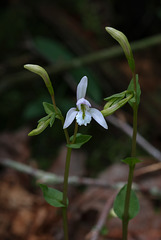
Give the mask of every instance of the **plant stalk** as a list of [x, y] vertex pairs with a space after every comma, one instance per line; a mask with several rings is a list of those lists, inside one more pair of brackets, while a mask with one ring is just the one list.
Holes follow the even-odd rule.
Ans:
[[[63, 222], [64, 238], [66, 240], [70, 239], [69, 238], [68, 233], [68, 223], [67, 214], [68, 198], [67, 199], [68, 183], [69, 172], [70, 164], [71, 154], [72, 148], [67, 148], [67, 152], [65, 165], [64, 180], [63, 198], [62, 202], [64, 206], [65, 207], [62, 207]], [[70, 143], [69, 135], [67, 129], [64, 129], [64, 132], [67, 144], [71, 144]], [[53, 105], [56, 113], [58, 113], [58, 112], [55, 100], [54, 94], [51, 95]], [[73, 138], [75, 142], [75, 140], [77, 131], [78, 127], [79, 126], [75, 125], [74, 138]], [[64, 119], [62, 115], [61, 117], [62, 127], [64, 124]]]
[[63, 218], [63, 223], [64, 235], [64, 239], [66, 240], [70, 239], [68, 237], [68, 229], [67, 212], [67, 204], [68, 206], [67, 199], [68, 183], [69, 170], [70, 166], [71, 153], [72, 149], [71, 148], [67, 148], [66, 162], [65, 167], [64, 178], [64, 182], [63, 197], [63, 201], [64, 207], [62, 208]]
[[[62, 208], [63, 218], [63, 223], [64, 235], [64, 239], [67, 240], [69, 239], [68, 234], [68, 224], [67, 215], [68, 199], [67, 195], [68, 191], [68, 181], [70, 165], [71, 156], [72, 148], [69, 148], [68, 146], [67, 150], [66, 161], [65, 165], [64, 180], [63, 198], [63, 199], [62, 203], [63, 201], [64, 207]], [[75, 128], [74, 132], [73, 141], [71, 143], [73, 144], [74, 143], [76, 139], [76, 135], [78, 130], [78, 125], [79, 124], [75, 123]], [[70, 143], [68, 142], [67, 142], [68, 144]]]
[[[64, 132], [67, 144], [69, 144], [70, 143], [69, 136], [67, 129], [64, 129]], [[54, 95], [51, 95], [52, 102], [56, 113], [58, 112], [56, 104]], [[61, 120], [63, 126], [64, 124], [64, 119], [62, 115]]]
[[[129, 212], [130, 198], [132, 185], [133, 177], [135, 166], [135, 164], [134, 163], [131, 167], [129, 164], [129, 173], [128, 178], [127, 189], [125, 199], [125, 203], [123, 219], [122, 223], [123, 235], [123, 240], [127, 240], [128, 238], [128, 230], [129, 216]], [[133, 75], [134, 84], [135, 98], [135, 103], [133, 107], [133, 129], [132, 144], [131, 157], [136, 157], [136, 146], [137, 128], [137, 114], [138, 110], [137, 101], [136, 81], [136, 75], [134, 70]]]

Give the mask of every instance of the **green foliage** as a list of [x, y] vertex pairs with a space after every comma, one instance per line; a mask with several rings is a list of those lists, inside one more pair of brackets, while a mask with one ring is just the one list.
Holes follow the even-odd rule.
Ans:
[[111, 100], [116, 101], [117, 99], [120, 100], [124, 98], [126, 93], [126, 91], [123, 91], [123, 92], [111, 95], [111, 96], [104, 98], [105, 101], [110, 101]]
[[38, 135], [44, 131], [50, 123], [50, 127], [52, 127], [55, 121], [55, 118], [61, 119], [62, 117], [61, 110], [60, 112], [59, 108], [56, 108], [57, 112], [56, 113], [53, 105], [54, 104], [46, 103], [48, 102], [43, 102], [44, 109], [45, 111], [48, 115], [40, 119], [38, 122], [37, 128], [31, 131], [28, 135], [31, 136]]
[[55, 113], [54, 107], [53, 104], [47, 103], [48, 102], [43, 102], [43, 106], [46, 113], [46, 114], [50, 114]]
[[[51, 115], [52, 119], [53, 117], [52, 121], [55, 120], [54, 118], [55, 115], [55, 118], [61, 119], [62, 118], [62, 114], [59, 108], [57, 106], [56, 109], [54, 108], [53, 104], [47, 103], [48, 102], [43, 102], [44, 109], [47, 114]], [[54, 116], [53, 115], [54, 113]]]
[[33, 136], [38, 135], [44, 131], [48, 126], [50, 123], [50, 119], [48, 119], [44, 121], [41, 121], [38, 123], [37, 128], [31, 131], [28, 135], [29, 136]]
[[129, 85], [127, 90], [129, 91], [133, 91], [134, 93], [134, 97], [129, 100], [129, 103], [131, 107], [134, 107], [135, 99], [135, 94], [137, 95], [137, 100], [136, 98], [137, 107], [139, 105], [140, 101], [141, 90], [140, 87], [138, 79], [138, 75], [136, 75], [136, 94], [135, 92], [134, 85], [134, 80], [132, 79]]
[[56, 114], [54, 113], [50, 113], [50, 114], [40, 119], [38, 122], [42, 122], [48, 120], [50, 117], [50, 122], [49, 123], [51, 128], [53, 126], [55, 119]]
[[[104, 99], [107, 101], [108, 101], [105, 105], [103, 110], [101, 111], [104, 116], [108, 116], [112, 114], [117, 110], [126, 104], [133, 96], [133, 92], [131, 91], [126, 91], [116, 94], [113, 95]], [[127, 96], [126, 97], [126, 98], [123, 97]]]
[[[75, 143], [71, 144], [67, 144], [67, 147], [72, 148], [78, 149], [79, 148], [84, 144], [90, 140], [92, 136], [88, 135], [84, 135], [79, 133], [77, 133]], [[73, 135], [70, 139], [71, 143], [73, 139]]]
[[40, 119], [39, 119], [38, 123], [44, 121], [48, 120], [52, 115], [52, 113], [50, 113], [50, 114]]
[[50, 127], [52, 127], [54, 123], [56, 115], [54, 112], [51, 116], [50, 121]]
[[43, 193], [44, 198], [48, 204], [52, 205], [50, 206], [59, 207], [65, 207], [63, 203], [62, 204], [63, 197], [63, 193], [55, 189], [49, 187], [44, 184], [39, 184], [40, 187]]
[[[123, 220], [124, 209], [125, 205], [125, 198], [127, 189], [127, 185], [126, 183], [122, 189], [121, 187], [121, 189], [117, 195], [114, 202], [114, 211], [118, 217], [122, 220]], [[128, 218], [129, 220], [135, 217], [138, 213], [140, 208], [138, 199], [134, 191], [131, 189], [130, 201], [129, 206], [129, 216]]]

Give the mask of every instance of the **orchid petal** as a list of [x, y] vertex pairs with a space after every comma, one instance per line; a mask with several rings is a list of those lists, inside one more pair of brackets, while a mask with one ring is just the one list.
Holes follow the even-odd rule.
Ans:
[[82, 98], [85, 98], [87, 88], [88, 80], [86, 76], [84, 76], [79, 83], [77, 87], [77, 101]]
[[107, 123], [106, 122], [101, 112], [98, 110], [94, 108], [91, 108], [87, 111], [89, 111], [91, 115], [94, 119], [94, 120], [100, 124], [100, 125], [106, 129], [108, 129]]
[[73, 121], [75, 119], [76, 115], [78, 112], [77, 113], [76, 108], [71, 108], [71, 110], [70, 108], [68, 112], [67, 112], [65, 121], [63, 127], [63, 129], [67, 128]]

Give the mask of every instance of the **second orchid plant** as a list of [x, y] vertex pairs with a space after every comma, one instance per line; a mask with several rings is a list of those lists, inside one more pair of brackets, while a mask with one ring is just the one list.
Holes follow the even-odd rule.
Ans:
[[[64, 179], [63, 192], [58, 191], [57, 189], [51, 188], [43, 184], [39, 184], [42, 190], [45, 200], [51, 205], [55, 207], [62, 207], [63, 219], [64, 239], [69, 240], [67, 215], [68, 201], [68, 180], [72, 148], [77, 149], [90, 140], [92, 136], [78, 133], [78, 126], [86, 126], [91, 122], [92, 118], [107, 131], [108, 127], [106, 122], [105, 117], [114, 113], [118, 109], [127, 103], [129, 103], [133, 110], [133, 126], [132, 149], [131, 156], [123, 160], [123, 162], [129, 165], [129, 173], [128, 182], [119, 192], [114, 203], [114, 210], [117, 216], [122, 220], [123, 232], [123, 240], [127, 240], [128, 223], [130, 219], [136, 216], [139, 210], [139, 203], [136, 195], [132, 188], [132, 182], [135, 165], [139, 161], [136, 157], [136, 145], [137, 123], [137, 114], [140, 98], [140, 89], [138, 81], [138, 77], [135, 72], [135, 64], [130, 45], [125, 35], [121, 32], [112, 28], [106, 28], [106, 30], [113, 38], [117, 40], [123, 49], [132, 73], [132, 79], [126, 91], [124, 91], [105, 98], [107, 102], [101, 112], [97, 108], [92, 108], [90, 102], [85, 98], [88, 82], [88, 78], [85, 76], [81, 79], [77, 87], [76, 98], [76, 106], [70, 109], [67, 113], [65, 119], [62, 114], [60, 109], [57, 107], [55, 97], [54, 90], [47, 72], [40, 66], [32, 64], [26, 64], [24, 67], [30, 71], [40, 75], [44, 81], [52, 100], [52, 104], [44, 102], [43, 104], [46, 116], [39, 120], [38, 123], [37, 128], [33, 130], [29, 133], [29, 136], [37, 135], [44, 131], [48, 126], [52, 127], [56, 118], [61, 121], [63, 130], [65, 135], [67, 150], [65, 167], [64, 172]], [[75, 119], [75, 125], [73, 134], [70, 138], [67, 128], [72, 124]]]

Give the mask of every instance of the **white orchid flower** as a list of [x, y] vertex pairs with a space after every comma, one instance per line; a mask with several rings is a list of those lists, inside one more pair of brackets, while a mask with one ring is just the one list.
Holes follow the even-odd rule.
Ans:
[[89, 101], [85, 99], [86, 92], [87, 88], [88, 80], [86, 76], [84, 76], [81, 80], [77, 87], [77, 99], [76, 108], [71, 108], [67, 113], [63, 128], [66, 128], [74, 121], [75, 117], [78, 124], [79, 126], [83, 125], [87, 126], [87, 124], [91, 122], [92, 117], [93, 117], [95, 121], [99, 123], [100, 125], [106, 129], [108, 129], [107, 123], [106, 122], [101, 112], [98, 110], [94, 108], [91, 108], [91, 105]]

